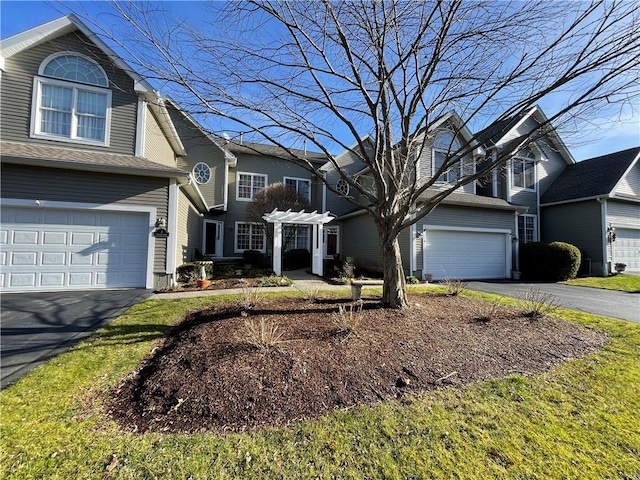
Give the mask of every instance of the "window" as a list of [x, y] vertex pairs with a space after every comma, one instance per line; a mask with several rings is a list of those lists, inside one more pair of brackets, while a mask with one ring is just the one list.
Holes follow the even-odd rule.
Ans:
[[237, 172], [237, 200], [248, 201], [252, 200], [258, 192], [264, 188], [267, 184], [267, 176], [262, 174], [246, 173]]
[[532, 215], [522, 215], [518, 217], [518, 235], [519, 243], [522, 247], [522, 245], [536, 241], [536, 216]]
[[454, 137], [453, 133], [448, 131], [444, 131], [437, 134], [434, 140], [433, 148], [432, 161], [433, 166], [431, 175], [435, 175], [446, 162], [452, 165], [445, 172], [441, 174], [437, 182], [454, 183], [458, 180], [461, 168], [461, 162], [452, 157], [452, 153], [455, 153], [460, 147], [458, 142]]
[[34, 78], [34, 92], [31, 131], [32, 137], [106, 146], [109, 144], [109, 137], [111, 102], [111, 91], [107, 88], [108, 82], [106, 75], [100, 66], [88, 59], [74, 54], [58, 54], [48, 57], [40, 66], [39, 75]]
[[235, 253], [241, 253], [245, 250], [257, 250], [263, 252], [265, 252], [266, 237], [263, 225], [254, 223], [236, 222], [235, 235]]
[[284, 250], [303, 249], [310, 250], [310, 237], [309, 233], [310, 229], [309, 226], [292, 224], [285, 224], [283, 230], [286, 245], [284, 245]]
[[512, 160], [512, 187], [526, 189], [535, 190], [535, 155], [529, 150], [519, 152]]
[[197, 184], [205, 184], [209, 182], [211, 178], [211, 171], [208, 165], [202, 162], [198, 162], [194, 167], [193, 170], [193, 175]]
[[284, 182], [285, 186], [289, 187], [293, 187], [298, 193], [306, 198], [310, 203], [311, 199], [311, 182], [309, 179], [305, 179], [289, 177], [284, 177]]
[[336, 190], [340, 195], [345, 196], [349, 195], [350, 187], [349, 183], [344, 179], [339, 179], [336, 184]]

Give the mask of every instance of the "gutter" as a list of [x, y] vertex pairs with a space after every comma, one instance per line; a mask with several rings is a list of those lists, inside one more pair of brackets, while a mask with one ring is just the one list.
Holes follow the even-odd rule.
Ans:
[[[191, 199], [195, 201], [196, 205], [201, 212], [208, 212], [210, 208], [207, 203], [198, 187], [193, 178], [190, 172], [187, 177], [187, 181], [182, 183], [178, 183], [178, 187], [184, 189], [187, 194]], [[182, 180], [186, 177], [181, 177]]]

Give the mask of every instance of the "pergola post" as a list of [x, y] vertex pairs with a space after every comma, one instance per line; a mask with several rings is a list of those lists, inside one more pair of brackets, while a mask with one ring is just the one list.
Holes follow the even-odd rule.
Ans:
[[273, 270], [276, 276], [280, 276], [282, 272], [281, 270], [282, 266], [282, 223], [277, 220], [274, 224], [274, 234], [273, 257]]
[[323, 272], [323, 224], [330, 222], [333, 218], [328, 211], [319, 215], [316, 211], [309, 213], [303, 211], [297, 212], [291, 212], [291, 210], [281, 211], [274, 209], [271, 213], [263, 215], [263, 219], [269, 223], [274, 223], [273, 270], [276, 275], [280, 276], [282, 272], [282, 224], [293, 224], [314, 225], [314, 230], [312, 249], [312, 273], [318, 275], [322, 276]]
[[315, 235], [314, 235], [312, 251], [312, 273], [321, 276], [323, 275], [323, 257], [322, 253], [323, 233], [323, 224], [319, 223], [314, 225]]

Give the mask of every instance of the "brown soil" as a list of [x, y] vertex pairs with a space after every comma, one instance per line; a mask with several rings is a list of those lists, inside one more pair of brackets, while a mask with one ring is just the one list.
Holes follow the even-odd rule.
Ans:
[[[339, 300], [324, 300], [314, 303], [288, 299], [261, 300], [258, 307], [243, 313], [237, 306], [217, 307], [189, 314], [120, 386], [112, 392], [110, 403], [111, 414], [123, 427], [141, 431], [194, 432], [202, 431], [235, 432], [267, 426], [284, 425], [293, 420], [317, 417], [331, 410], [395, 399], [445, 386], [461, 386], [492, 378], [537, 372], [600, 348], [607, 341], [604, 334], [552, 318], [531, 319], [502, 308], [488, 321], [478, 321], [481, 301], [458, 297], [423, 295], [410, 297], [412, 307], [405, 310], [382, 309], [374, 300], [365, 301], [361, 323], [349, 333], [335, 321]], [[283, 336], [277, 345], [262, 349], [252, 345], [245, 322], [262, 318], [277, 321]]]

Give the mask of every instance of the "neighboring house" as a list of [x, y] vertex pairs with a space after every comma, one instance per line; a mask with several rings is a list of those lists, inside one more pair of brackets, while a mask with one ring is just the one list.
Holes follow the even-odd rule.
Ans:
[[[575, 163], [565, 146], [553, 131], [536, 140], [528, 147], [520, 150], [518, 141], [538, 124], [546, 122], [543, 112], [537, 106], [524, 116], [497, 124], [478, 135], [479, 141], [468, 160], [460, 163], [460, 171], [448, 171], [442, 174], [432, 189], [425, 194], [430, 195], [439, 188], [448, 187], [458, 175], [469, 173], [462, 170], [475, 168], [471, 155], [492, 161], [505, 151], [514, 153], [504, 168], [496, 172], [484, 183], [470, 183], [449, 196], [429, 215], [401, 233], [400, 244], [405, 271], [421, 278], [430, 273], [435, 280], [447, 277], [496, 279], [511, 277], [511, 270], [518, 270], [519, 244], [539, 240], [540, 197], [566, 167]], [[371, 269], [380, 269], [379, 250], [375, 226], [364, 210], [354, 210], [345, 199], [340, 207], [334, 199], [331, 211], [338, 214], [336, 226], [341, 229], [341, 252], [344, 257], [352, 257]], [[468, 142], [473, 136], [462, 125], [462, 121], [454, 112], [444, 116], [429, 129], [427, 142], [418, 159], [417, 169], [419, 178], [430, 178], [437, 172], [448, 146]], [[348, 171], [357, 171], [355, 153], [346, 153], [335, 158]], [[348, 188], [333, 169], [327, 165], [327, 179], [336, 179], [335, 187], [348, 195]], [[354, 175], [366, 176], [366, 169]]]
[[627, 272], [640, 273], [640, 146], [630, 149], [582, 161], [566, 168], [541, 198], [542, 216], [541, 228], [543, 241], [560, 240], [576, 245], [590, 261], [590, 274], [604, 276], [612, 272], [614, 263], [625, 263]]
[[175, 224], [175, 203], [178, 183], [188, 183], [188, 175], [176, 167], [176, 157], [184, 153], [181, 143], [164, 119], [167, 113], [153, 88], [137, 75], [85, 26], [73, 16], [67, 16], [3, 40], [1, 46], [1, 193], [2, 221], [0, 229], [0, 285], [4, 291], [130, 287], [152, 288], [165, 283], [175, 270], [176, 260], [171, 243], [176, 236], [153, 235], [166, 224]]
[[[0, 280], [1, 291], [27, 291], [132, 287], [154, 288], [173, 284], [177, 265], [203, 257], [215, 261], [238, 260], [248, 248], [271, 254], [263, 228], [247, 220], [246, 209], [256, 194], [267, 185], [282, 182], [308, 197], [312, 209], [338, 217], [324, 226], [300, 225], [290, 247], [313, 250], [314, 272], [324, 259], [352, 257], [372, 270], [381, 269], [378, 236], [371, 218], [349, 200], [355, 182], [363, 186], [372, 180], [358, 157], [359, 148], [371, 149], [374, 141], [369, 136], [334, 159], [351, 180], [345, 181], [324, 155], [301, 150], [293, 151], [209, 134], [171, 99], [162, 97], [72, 14], [3, 40], [0, 46], [0, 165], [1, 169]], [[459, 170], [443, 171], [425, 198], [474, 168], [475, 161], [496, 161], [498, 155], [511, 157], [507, 164], [484, 181], [466, 185], [445, 199], [432, 213], [401, 233], [400, 242], [405, 272], [419, 277], [508, 278], [517, 269], [520, 244], [540, 240], [564, 240], [577, 245], [590, 256], [593, 274], [606, 274], [608, 261], [627, 263], [630, 271], [640, 270], [640, 181], [639, 148], [576, 164], [559, 137], [549, 128], [526, 148], [521, 148], [521, 138], [547, 119], [538, 107], [523, 116], [495, 123], [482, 132]], [[449, 146], [468, 142], [472, 136], [456, 113], [449, 113], [425, 132], [425, 148], [417, 153], [417, 171], [409, 173], [425, 179], [435, 176]], [[330, 188], [311, 171], [290, 161], [292, 153], [305, 157], [324, 176]], [[615, 227], [616, 241], [607, 244], [607, 228], [611, 235]]]

